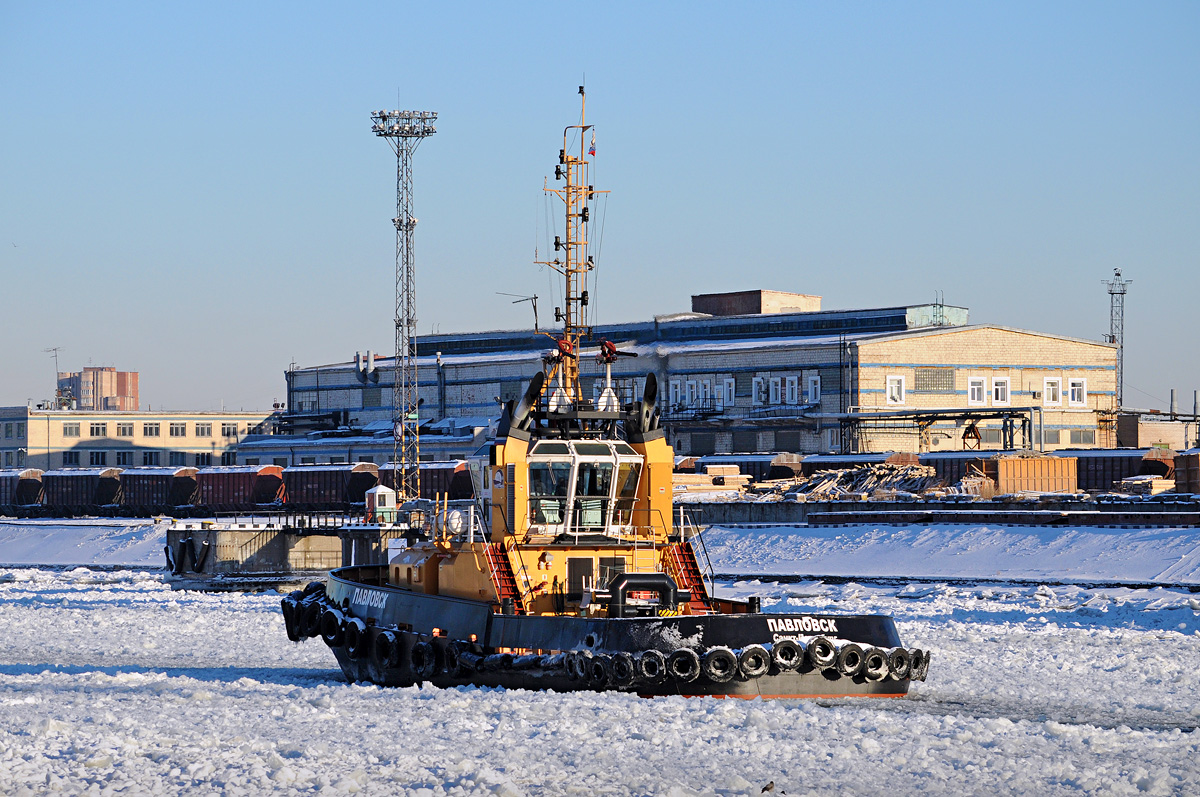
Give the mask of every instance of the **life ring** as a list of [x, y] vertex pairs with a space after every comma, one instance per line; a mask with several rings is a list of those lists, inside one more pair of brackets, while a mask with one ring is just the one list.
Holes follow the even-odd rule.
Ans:
[[346, 620], [343, 631], [347, 653], [353, 659], [363, 658], [369, 651], [368, 645], [369, 639], [366, 623], [361, 618], [353, 617]]
[[831, 640], [823, 636], [818, 636], [809, 641], [807, 648], [807, 656], [814, 669], [825, 670], [835, 667], [837, 660], [837, 650]]
[[590, 686], [601, 689], [608, 685], [612, 677], [611, 666], [611, 657], [606, 654], [597, 654], [592, 656], [588, 664], [588, 681]]
[[381, 670], [396, 666], [399, 649], [398, 638], [394, 631], [387, 630], [379, 632], [375, 637], [371, 650], [371, 662]]
[[680, 648], [671, 653], [667, 661], [668, 672], [677, 680], [685, 682], [694, 681], [700, 674], [700, 661], [697, 653], [689, 648]]
[[901, 647], [890, 649], [888, 656], [889, 673], [894, 680], [904, 680], [909, 678], [911, 674], [911, 657], [908, 651]]
[[889, 660], [886, 652], [876, 647], [870, 647], [864, 651], [863, 656], [862, 673], [868, 681], [881, 681], [889, 676]]
[[638, 680], [653, 684], [662, 681], [667, 673], [666, 656], [657, 650], [647, 650], [638, 652], [633, 658]]
[[703, 675], [709, 680], [718, 683], [723, 683], [732, 679], [738, 670], [738, 657], [727, 647], [719, 646], [708, 649], [703, 658], [701, 667]]
[[863, 648], [855, 643], [846, 643], [839, 648], [837, 653], [836, 666], [838, 673], [845, 677], [854, 677], [860, 673], [864, 664]]
[[320, 624], [322, 638], [331, 647], [341, 646], [344, 642], [344, 630], [342, 625], [343, 617], [341, 612], [329, 606], [322, 612]]
[[789, 639], [782, 639], [772, 645], [771, 658], [776, 667], [781, 671], [785, 672], [798, 669], [804, 660], [804, 650], [797, 641]]
[[751, 679], [759, 678], [768, 672], [772, 661], [772, 655], [761, 645], [754, 644], [744, 647], [737, 656], [737, 665], [743, 677]]
[[409, 654], [410, 667], [415, 677], [420, 680], [427, 680], [433, 675], [436, 665], [433, 647], [426, 641], [421, 640], [414, 644]]
[[622, 687], [630, 685], [635, 679], [637, 672], [632, 655], [627, 652], [620, 652], [612, 656], [610, 666], [610, 677], [614, 686]]

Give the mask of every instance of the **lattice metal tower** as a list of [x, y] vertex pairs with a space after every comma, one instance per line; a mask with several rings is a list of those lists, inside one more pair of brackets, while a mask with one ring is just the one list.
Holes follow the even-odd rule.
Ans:
[[1123, 405], [1123, 349], [1124, 301], [1128, 286], [1133, 280], [1123, 280], [1120, 268], [1115, 268], [1113, 280], [1101, 281], [1107, 286], [1110, 297], [1110, 332], [1106, 340], [1117, 345], [1117, 367], [1116, 374], [1117, 410]]
[[395, 285], [395, 361], [393, 395], [394, 465], [397, 478], [395, 486], [400, 500], [419, 498], [419, 402], [416, 360], [416, 296], [414, 235], [417, 219], [412, 213], [412, 156], [421, 141], [435, 133], [436, 112], [420, 111], [381, 110], [371, 113], [373, 133], [387, 139], [397, 157], [397, 210], [393, 221], [396, 231]]

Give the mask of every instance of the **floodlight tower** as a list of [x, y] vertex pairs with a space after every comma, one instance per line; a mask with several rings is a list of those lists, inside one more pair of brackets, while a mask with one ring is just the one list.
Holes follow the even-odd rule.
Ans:
[[1115, 268], [1113, 280], [1101, 281], [1107, 286], [1110, 297], [1110, 332], [1106, 340], [1117, 345], [1116, 394], [1116, 404], [1118, 411], [1123, 403], [1123, 335], [1124, 299], [1127, 292], [1127, 285], [1131, 284], [1133, 280], [1123, 280], [1120, 268]]
[[396, 232], [395, 283], [395, 358], [393, 396], [394, 464], [398, 497], [408, 499], [419, 497], [419, 403], [415, 340], [416, 328], [416, 296], [414, 234], [417, 219], [412, 212], [412, 156], [421, 141], [435, 133], [436, 112], [421, 111], [382, 110], [371, 113], [373, 133], [388, 140], [397, 157], [397, 211], [393, 222]]

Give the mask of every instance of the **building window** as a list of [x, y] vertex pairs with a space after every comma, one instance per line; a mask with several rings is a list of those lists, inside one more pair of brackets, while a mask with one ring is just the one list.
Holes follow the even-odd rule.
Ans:
[[311, 465], [316, 464], [316, 457], [301, 457], [301, 464], [306, 465]]
[[195, 423], [195, 435], [198, 437], [212, 437], [212, 423]]
[[806, 399], [808, 403], [819, 403], [821, 399], [821, 380], [819, 375], [808, 377], [807, 395]]
[[1009, 405], [1009, 378], [1005, 377], [1003, 378], [995, 378], [992, 382], [992, 401], [993, 405]]
[[13, 463], [13, 451], [6, 451], [4, 454], [4, 463], [5, 467], [11, 467]]
[[128, 467], [133, 467], [133, 451], [121, 451], [115, 453], [115, 463], [117, 466]]
[[998, 445], [1002, 443], [1002, 429], [997, 427], [980, 428], [981, 443], [986, 444]]
[[736, 378], [725, 378], [723, 381], [723, 402], [725, 407], [731, 407], [735, 405], [736, 401]]
[[1087, 388], [1085, 379], [1071, 379], [1069, 382], [1069, 392], [1068, 399], [1070, 406], [1086, 406], [1087, 402]]
[[679, 380], [670, 380], [669, 385], [669, 406], [672, 408], [676, 407], [680, 404], [681, 398], [681, 385]]
[[772, 377], [770, 380], [770, 391], [769, 400], [771, 404], [780, 404], [782, 400], [782, 379], [779, 377]]
[[62, 433], [63, 437], [80, 437], [80, 423], [76, 422], [64, 422]]
[[690, 407], [695, 407], [697, 403], [698, 391], [698, 386], [696, 381], [689, 380], [685, 384], [686, 405]]
[[765, 380], [761, 377], [754, 377], [752, 381], [752, 404], [757, 406], [765, 403], [766, 395]]
[[186, 436], [186, 423], [169, 423], [169, 435], [172, 437], [182, 437]]
[[117, 437], [134, 437], [134, 423], [118, 423], [116, 426], [116, 431]]
[[6, 439], [11, 439], [13, 435], [13, 423], [9, 422], [4, 424], [4, 435]]
[[1042, 400], [1043, 406], [1060, 406], [1062, 398], [1061, 389], [1061, 379], [1057, 378], [1045, 378]]
[[886, 382], [886, 399], [888, 404], [905, 404], [905, 378], [902, 376], [888, 376]]
[[204, 452], [204, 453], [195, 453], [195, 467], [204, 467], [211, 466], [212, 462], [212, 457], [211, 453]]
[[90, 437], [107, 437], [107, 423], [103, 422], [92, 422], [90, 425]]
[[1056, 430], [1043, 430], [1042, 439], [1043, 444], [1052, 445], [1056, 445], [1060, 444], [1061, 437], [1060, 430], [1054, 429]]
[[[273, 465], [280, 467], [288, 467], [288, 461], [286, 457], [274, 457], [273, 460]], [[247, 463], [256, 465], [259, 463], [256, 461], [253, 463]]]
[[362, 408], [378, 408], [382, 406], [382, 388], [378, 387], [364, 387], [362, 390]]
[[986, 404], [986, 379], [979, 377], [972, 377], [968, 379], [968, 405], [982, 405]]
[[142, 462], [143, 466], [160, 466], [160, 459], [159, 452], [155, 451], [143, 451]]
[[160, 423], [143, 423], [143, 435], [146, 437], [156, 437], [160, 436]]
[[220, 463], [224, 466], [231, 466], [236, 464], [236, 452], [230, 451], [226, 451], [221, 454]]
[[19, 439], [23, 439], [25, 436], [25, 422], [18, 422], [16, 425], [16, 437]]
[[1073, 445], [1095, 445], [1095, 429], [1077, 429], [1070, 431], [1070, 443]]
[[346, 461], [346, 457], [342, 456], [330, 456], [330, 464], [344, 464]]
[[699, 395], [701, 406], [706, 408], [712, 406], [712, 384], [710, 380], [706, 379], [699, 382], [699, 388], [700, 392]]
[[68, 451], [62, 453], [63, 467], [79, 466], [80, 462], [80, 453], [77, 451]]
[[932, 392], [949, 393], [954, 391], [954, 369], [950, 367], [916, 367], [914, 375], [914, 390], [918, 392]]
[[235, 422], [231, 423], [221, 423], [221, 435], [224, 437], [236, 437], [238, 433], [238, 424]]
[[799, 383], [798, 377], [793, 376], [786, 378], [785, 389], [785, 403], [790, 404], [797, 404], [799, 400], [799, 391], [798, 387]]
[[102, 467], [107, 465], [107, 452], [103, 451], [91, 451], [89, 454], [89, 465], [96, 467]]
[[245, 461], [245, 465], [250, 466], [259, 466], [260, 462], [259, 458], [247, 458]]
[[172, 466], [177, 466], [181, 467], [186, 465], [186, 452], [177, 452], [173, 451], [169, 453], [169, 464]]

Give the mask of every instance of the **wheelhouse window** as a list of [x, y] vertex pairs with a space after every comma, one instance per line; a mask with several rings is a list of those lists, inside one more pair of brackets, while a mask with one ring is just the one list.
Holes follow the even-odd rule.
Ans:
[[529, 466], [530, 523], [555, 525], [564, 523], [572, 466], [569, 461], [560, 462], [531, 462]]

